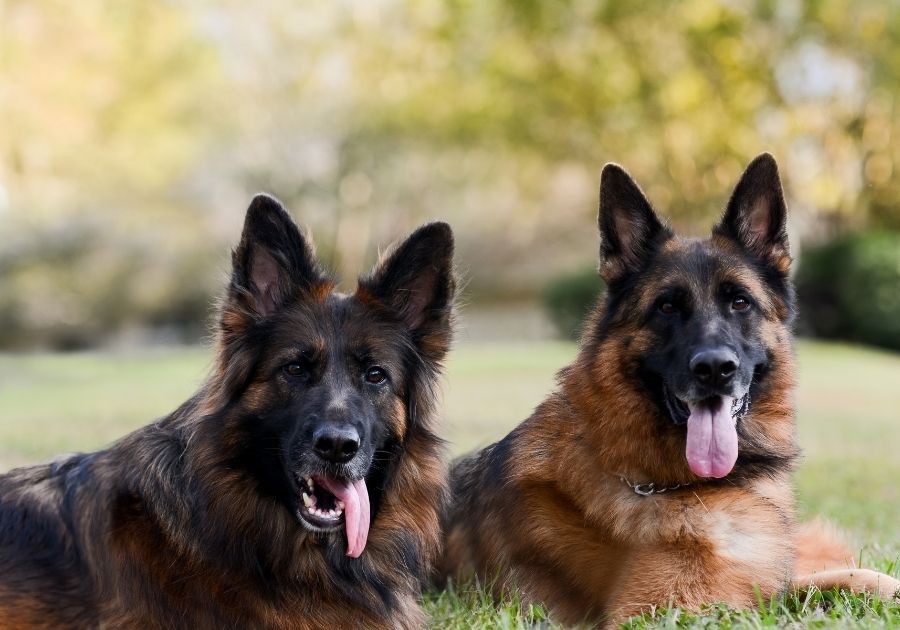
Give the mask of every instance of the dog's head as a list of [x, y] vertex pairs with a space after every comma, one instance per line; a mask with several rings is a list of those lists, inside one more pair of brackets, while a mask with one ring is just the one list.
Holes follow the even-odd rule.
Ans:
[[322, 272], [312, 248], [280, 203], [271, 197], [259, 194], [248, 208], [241, 242], [233, 253], [233, 274], [220, 317], [218, 387], [227, 408], [222, 447], [229, 455], [228, 465], [248, 473], [261, 494], [282, 503], [304, 529], [324, 534], [345, 532], [348, 556], [359, 557], [366, 543], [370, 522], [391, 465], [416, 421], [415, 389], [431, 386], [450, 342], [454, 278], [452, 268], [453, 235], [445, 223], [432, 223], [419, 229], [382, 259], [351, 296], [334, 292], [334, 283]]
[[793, 296], [788, 274], [790, 260], [785, 226], [786, 210], [775, 160], [765, 153], [750, 163], [735, 189], [723, 217], [707, 239], [679, 239], [662, 223], [637, 185], [618, 165], [607, 165], [602, 174], [599, 222], [601, 234], [601, 272], [609, 287], [602, 327], [618, 329], [631, 346], [625, 354], [631, 367], [658, 404], [659, 418], [686, 431], [686, 459], [691, 470], [700, 477], [723, 477], [732, 470], [738, 455], [737, 423], [748, 410], [760, 381], [765, 378], [776, 346], [789, 346], [788, 326], [792, 315]]

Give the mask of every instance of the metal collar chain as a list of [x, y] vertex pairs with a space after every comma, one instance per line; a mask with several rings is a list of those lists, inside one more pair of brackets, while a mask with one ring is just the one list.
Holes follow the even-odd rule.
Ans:
[[620, 476], [620, 480], [632, 489], [637, 494], [641, 496], [650, 496], [667, 492], [691, 485], [692, 484], [677, 484], [672, 486], [662, 487], [657, 487], [655, 483], [651, 482], [645, 483], [632, 483], [625, 476]]

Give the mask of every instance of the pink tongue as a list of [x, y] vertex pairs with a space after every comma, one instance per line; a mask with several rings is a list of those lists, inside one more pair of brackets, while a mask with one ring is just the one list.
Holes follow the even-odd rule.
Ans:
[[347, 555], [356, 558], [361, 555], [366, 544], [367, 540], [370, 522], [370, 507], [367, 489], [364, 479], [348, 482], [326, 477], [316, 477], [315, 481], [323, 486], [344, 503], [345, 527], [347, 542]]
[[725, 476], [733, 469], [738, 453], [738, 443], [735, 422], [731, 412], [733, 399], [723, 396], [711, 401], [689, 404], [690, 412], [687, 424], [686, 458], [691, 469], [697, 476], [720, 478]]

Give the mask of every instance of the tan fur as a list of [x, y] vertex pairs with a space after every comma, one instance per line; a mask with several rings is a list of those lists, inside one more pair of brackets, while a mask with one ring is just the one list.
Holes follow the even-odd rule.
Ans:
[[836, 588], [846, 588], [853, 591], [873, 593], [886, 600], [900, 595], [900, 581], [884, 574], [867, 569], [861, 569], [856, 566], [856, 560], [850, 552], [842, 535], [834, 526], [818, 518], [800, 526], [797, 537], [797, 553], [795, 565], [795, 576], [791, 582], [794, 587], [800, 589], [814, 587], [824, 591]]
[[791, 582], [794, 587], [800, 589], [814, 587], [822, 591], [836, 589], [846, 589], [856, 592], [865, 592], [874, 594], [884, 600], [889, 600], [894, 597], [900, 597], [900, 580], [879, 572], [868, 569], [838, 569], [797, 575]]
[[[671, 603], [691, 610], [715, 601], [746, 608], [795, 586], [844, 587], [887, 594], [898, 581], [871, 571], [831, 571], [808, 576], [814, 568], [843, 566], [848, 554], [821, 524], [796, 530], [791, 462], [796, 455], [793, 396], [795, 367], [785, 304], [762, 284], [751, 268], [735, 261], [729, 272], [752, 290], [765, 316], [759, 332], [771, 356], [767, 385], [741, 421], [740, 452], [761, 452], [781, 459], [782, 467], [709, 481], [696, 477], [686, 465], [684, 430], [657, 422], [658, 410], [635, 378], [637, 357], [655, 341], [644, 329], [624, 319], [615, 323], [615, 334], [600, 336], [593, 333], [609, 315], [602, 304], [591, 313], [576, 361], [559, 373], [557, 389], [506, 439], [457, 463], [451, 478], [454, 506], [446, 520], [445, 554], [441, 566], [444, 575], [463, 581], [475, 574], [498, 590], [517, 589], [528, 601], [546, 603], [554, 620], [568, 624], [587, 622], [612, 626], [631, 616]], [[661, 494], [640, 497], [621, 478], [637, 483], [654, 482], [659, 487], [688, 484]], [[649, 278], [635, 301], [646, 307], [658, 281]], [[689, 247], [691, 241], [674, 240], [666, 245], [671, 251]], [[720, 247], [713, 239], [703, 247]]]

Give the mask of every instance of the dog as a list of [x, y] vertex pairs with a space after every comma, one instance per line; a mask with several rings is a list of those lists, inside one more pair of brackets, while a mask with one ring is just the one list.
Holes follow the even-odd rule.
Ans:
[[587, 623], [609, 626], [668, 603], [692, 609], [715, 601], [746, 608], [794, 586], [847, 586], [890, 596], [900, 585], [897, 580], [868, 570], [848, 570], [849, 554], [824, 526], [799, 530], [795, 521], [792, 470], [798, 455], [794, 422], [795, 369], [791, 330], [794, 306], [784, 198], [775, 160], [765, 153], [749, 164], [710, 238], [679, 238], [662, 223], [637, 184], [618, 165], [608, 164], [602, 172], [600, 198], [601, 274], [609, 287], [584, 324], [578, 357], [558, 374], [558, 389], [504, 439], [455, 463], [451, 471], [451, 506], [444, 517], [445, 553], [440, 565], [441, 577], [463, 580], [475, 575], [501, 592], [517, 588], [527, 600], [546, 603], [552, 618], [567, 624]]
[[233, 271], [217, 320], [214, 364], [209, 378], [193, 397], [168, 416], [134, 432], [104, 450], [16, 470], [0, 476], [0, 619], [5, 628], [107, 627], [112, 628], [421, 628], [426, 621], [418, 599], [439, 550], [439, 512], [448, 492], [442, 442], [434, 432], [435, 391], [451, 338], [455, 286], [452, 230], [444, 223], [426, 224], [382, 258], [351, 295], [340, 294], [317, 260], [311, 245], [276, 198], [258, 194], [249, 206], [240, 242], [232, 254]]

